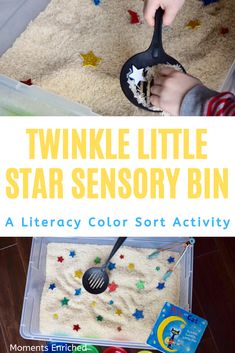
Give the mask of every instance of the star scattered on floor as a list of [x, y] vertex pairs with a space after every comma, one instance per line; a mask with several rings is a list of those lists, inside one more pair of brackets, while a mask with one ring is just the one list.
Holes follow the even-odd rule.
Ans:
[[119, 325], [119, 327], [117, 327], [117, 329], [119, 332], [123, 330], [122, 329]]
[[77, 325], [73, 325], [73, 330], [78, 332], [81, 328], [79, 324], [75, 324]]
[[92, 301], [91, 305], [92, 307], [96, 307], [96, 303], [97, 305], [96, 301]]
[[133, 64], [132, 67], [132, 71], [130, 75], [129, 73], [129, 78], [133, 80], [134, 80], [136, 86], [138, 85], [140, 81], [146, 81], [145, 76], [144, 78], [143, 73], [144, 69], [143, 68], [141, 69], [137, 69]]
[[221, 27], [220, 30], [220, 34], [224, 35], [228, 33], [229, 33], [229, 31], [228, 27]]
[[30, 79], [26, 80], [19, 81], [22, 83], [29, 86], [33, 85], [32, 80]]
[[81, 279], [81, 278], [83, 274], [84, 273], [80, 270], [76, 270], [74, 273], [74, 276], [77, 278]]
[[132, 271], [136, 268], [135, 267], [134, 263], [129, 263], [128, 266], [128, 270]]
[[100, 264], [101, 262], [101, 258], [97, 256], [94, 261], [95, 264]]
[[97, 322], [98, 321], [103, 321], [104, 320], [103, 316], [99, 315], [96, 317]]
[[49, 287], [49, 290], [54, 290], [56, 287], [55, 283], [51, 283]]
[[111, 271], [115, 269], [116, 269], [116, 264], [111, 262], [109, 262], [108, 267], [109, 270]]
[[140, 19], [138, 13], [132, 10], [128, 10], [128, 12], [130, 16], [130, 23], [132, 24], [136, 24], [140, 23]]
[[165, 287], [165, 283], [163, 282], [159, 282], [156, 288], [160, 290], [164, 289]]
[[121, 309], [116, 309], [115, 314], [119, 315], [118, 316], [122, 315], [122, 313], [123, 313]]
[[83, 61], [82, 66], [90, 66], [96, 68], [98, 65], [102, 60], [102, 59], [96, 56], [93, 51], [91, 51], [86, 54], [80, 54], [81, 58], [82, 56]]
[[172, 263], [176, 262], [175, 261], [175, 258], [171, 256], [167, 259], [167, 260], [169, 264]]
[[140, 281], [136, 282], [136, 287], [139, 289], [144, 289], [145, 287], [145, 282], [142, 280], [138, 280]]
[[81, 288], [77, 289], [75, 289], [75, 294], [73, 295], [77, 296], [81, 295]]
[[69, 301], [69, 299], [65, 297], [61, 300], [62, 307], [63, 306], [67, 306]]
[[140, 310], [136, 309], [135, 313], [131, 314], [137, 319], [135, 320], [143, 319], [144, 318], [143, 311], [144, 310]]
[[156, 269], [156, 271], [160, 271], [160, 266], [158, 266], [154, 269]]
[[57, 262], [58, 262], [62, 263], [64, 260], [65, 259], [61, 256], [57, 257]]
[[110, 305], [113, 305], [115, 303], [113, 302], [115, 301], [111, 300], [109, 302]]
[[99, 4], [100, 6], [101, 1], [102, 0], [93, 0], [94, 5], [98, 6]]
[[76, 256], [76, 252], [74, 250], [70, 251], [70, 252], [69, 256], [73, 258]]
[[193, 20], [192, 20], [187, 23], [186, 28], [193, 29], [199, 28], [201, 24], [199, 20], [197, 19]]
[[54, 315], [53, 313], [53, 318], [56, 320], [58, 320], [59, 317], [57, 313], [55, 313]]
[[204, 5], [205, 6], [210, 5], [210, 4], [218, 2], [220, 0], [202, 0]]
[[120, 257], [120, 259], [124, 259], [124, 255], [122, 254], [118, 257]]
[[116, 291], [117, 287], [118, 289], [118, 285], [113, 281], [112, 283], [108, 285], [109, 292], [113, 292]]

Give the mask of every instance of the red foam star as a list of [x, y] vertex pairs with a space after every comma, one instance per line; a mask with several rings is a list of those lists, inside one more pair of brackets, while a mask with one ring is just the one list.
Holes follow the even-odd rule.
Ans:
[[117, 329], [119, 332], [123, 330], [122, 329], [119, 325], [119, 327], [117, 327]]
[[134, 11], [130, 10], [128, 10], [128, 12], [130, 15], [131, 16], [130, 21], [131, 24], [136, 24], [140, 23], [140, 21], [138, 13]]
[[75, 324], [77, 325], [73, 325], [73, 330], [78, 332], [81, 328], [79, 325], [80, 324]]
[[57, 259], [58, 262], [62, 263], [64, 260], [65, 259], [61, 256], [60, 255]]
[[124, 255], [120, 255], [120, 259], [124, 259]]
[[31, 86], [33, 84], [31, 79], [27, 79], [29, 80], [24, 80], [20, 81], [20, 82], [29, 86]]
[[223, 36], [224, 35], [228, 33], [229, 33], [229, 29], [226, 27], [221, 27], [220, 32]]
[[113, 281], [112, 283], [108, 285], [109, 291], [109, 292], [113, 292], [116, 291], [117, 287], [118, 289], [118, 285]]

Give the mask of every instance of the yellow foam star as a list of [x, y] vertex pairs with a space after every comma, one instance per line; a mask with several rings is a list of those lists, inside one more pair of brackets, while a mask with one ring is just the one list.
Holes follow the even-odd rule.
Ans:
[[200, 27], [201, 24], [199, 20], [195, 19], [197, 20], [193, 20], [189, 21], [187, 25], [185, 26], [190, 29], [194, 29]]
[[118, 309], [115, 311], [115, 315], [116, 314], [120, 316], [122, 314], [122, 310]]
[[91, 304], [92, 307], [96, 307], [96, 301], [93, 301]]
[[57, 320], [59, 316], [57, 315], [59, 314], [53, 314], [53, 318], [56, 320]]
[[134, 263], [129, 263], [128, 265], [128, 269], [131, 271], [135, 269], [135, 267]]
[[81, 278], [83, 274], [84, 273], [80, 270], [76, 270], [78, 271], [75, 271], [74, 276], [80, 279], [81, 279]]
[[83, 61], [82, 66], [91, 66], [96, 68], [97, 66], [102, 60], [101, 58], [96, 56], [93, 51], [91, 51], [86, 54], [80, 54], [81, 58], [82, 56]]

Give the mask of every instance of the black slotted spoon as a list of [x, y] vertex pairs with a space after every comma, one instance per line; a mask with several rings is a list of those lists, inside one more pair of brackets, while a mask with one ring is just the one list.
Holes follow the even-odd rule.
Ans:
[[[137, 54], [133, 56], [126, 62], [122, 68], [120, 76], [120, 82], [123, 92], [130, 102], [139, 108], [147, 110], [153, 112], [157, 112], [157, 110], [152, 110], [147, 107], [144, 107], [140, 102], [139, 104], [130, 88], [128, 82], [127, 83], [128, 77], [133, 65], [139, 70], [147, 67], [151, 67], [160, 64], [178, 65], [184, 73], [186, 72], [182, 65], [178, 61], [172, 57], [165, 53], [162, 43], [162, 25], [164, 10], [160, 7], [155, 14], [155, 24], [153, 36], [150, 46], [146, 51]], [[162, 110], [158, 110], [159, 113]]]
[[82, 283], [86, 291], [87, 291], [92, 294], [100, 294], [106, 290], [109, 284], [109, 277], [107, 271], [107, 267], [109, 263], [109, 262], [126, 239], [126, 237], [119, 237], [115, 244], [114, 245], [112, 250], [108, 258], [105, 263], [102, 267], [93, 267], [88, 269], [84, 274], [82, 278]]

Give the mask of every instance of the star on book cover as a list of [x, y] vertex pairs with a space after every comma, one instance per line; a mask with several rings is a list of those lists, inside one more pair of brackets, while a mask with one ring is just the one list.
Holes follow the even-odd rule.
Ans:
[[168, 302], [166, 302], [163, 307], [154, 325], [150, 335], [146, 343], [157, 349], [161, 352], [166, 353], [171, 352], [184, 353], [188, 352], [193, 353], [195, 352], [200, 342], [208, 323], [206, 320], [199, 317], [187, 311]]

